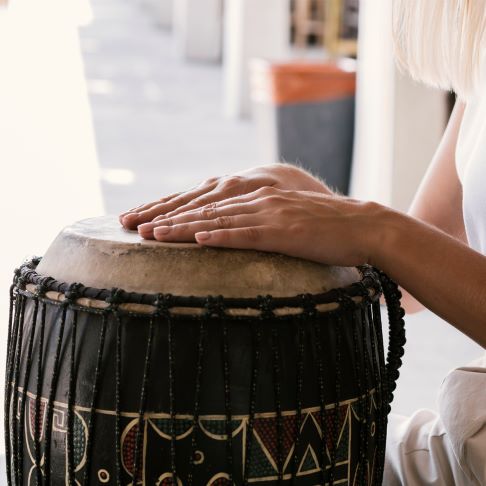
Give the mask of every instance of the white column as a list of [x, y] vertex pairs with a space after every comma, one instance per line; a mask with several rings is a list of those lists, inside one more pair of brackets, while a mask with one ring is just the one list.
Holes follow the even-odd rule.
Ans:
[[175, 0], [173, 13], [174, 33], [177, 50], [183, 58], [203, 61], [216, 62], [221, 59], [222, 43], [222, 32], [223, 0]]
[[394, 130], [394, 86], [395, 72], [392, 45], [392, 30], [391, 26], [392, 4], [389, 0], [361, 0], [360, 5], [357, 82], [357, 99], [355, 133], [354, 156], [350, 189], [351, 196], [365, 200], [373, 200], [390, 206], [392, 197], [393, 146]]
[[447, 99], [445, 93], [413, 82], [408, 76], [398, 73], [393, 56], [391, 34], [391, 2], [387, 0], [363, 0], [360, 5], [360, 33], [358, 49], [358, 68], [357, 101], [354, 157], [350, 193], [353, 197], [364, 200], [374, 200], [400, 210], [407, 211], [443, 134], [447, 117]]
[[254, 58], [265, 58], [273, 60], [282, 60], [288, 56], [290, 40], [290, 0], [226, 0], [225, 7], [225, 33], [223, 58], [224, 68], [224, 105], [225, 113], [230, 117], [238, 117], [250, 114], [249, 73], [249, 61]]

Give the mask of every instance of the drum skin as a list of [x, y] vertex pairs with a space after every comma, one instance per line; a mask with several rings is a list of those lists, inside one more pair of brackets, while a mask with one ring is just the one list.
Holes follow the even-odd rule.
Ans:
[[[37, 260], [22, 266], [13, 285], [7, 369], [6, 418], [8, 469], [11, 484], [154, 484], [207, 485], [244, 484], [381, 484], [388, 412], [404, 342], [402, 313], [396, 285], [372, 268], [352, 269], [361, 277], [357, 283], [320, 292], [281, 296], [221, 296], [219, 292], [204, 296], [167, 294], [168, 281], [151, 293], [98, 289], [47, 278]], [[382, 286], [387, 298], [392, 328], [388, 364], [384, 360], [379, 301]]]

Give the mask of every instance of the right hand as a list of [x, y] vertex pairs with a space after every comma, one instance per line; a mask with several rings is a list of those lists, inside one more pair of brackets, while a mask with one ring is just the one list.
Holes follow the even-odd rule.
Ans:
[[216, 177], [208, 179], [194, 188], [187, 191], [174, 194], [140, 206], [120, 215], [120, 222], [125, 228], [133, 230], [138, 229], [140, 234], [145, 238], [153, 238], [153, 229], [149, 223], [156, 222], [160, 219], [169, 217], [201, 207], [214, 202], [218, 202], [229, 198], [250, 193], [262, 187], [268, 186], [286, 190], [311, 191], [330, 195], [334, 192], [324, 183], [317, 179], [307, 172], [297, 167], [288, 164], [278, 163], [257, 167], [228, 176]]

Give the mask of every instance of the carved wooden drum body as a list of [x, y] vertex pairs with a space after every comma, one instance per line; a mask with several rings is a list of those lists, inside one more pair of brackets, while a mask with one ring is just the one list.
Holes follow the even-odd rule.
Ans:
[[[399, 289], [384, 274], [370, 267], [350, 268], [329, 267], [279, 255], [139, 241], [138, 235], [125, 231], [111, 218], [97, 218], [72, 225], [59, 235], [43, 259], [28, 262], [17, 271], [12, 285], [7, 365], [5, 419], [8, 476], [11, 484], [135, 484], [162, 485], [381, 484], [388, 412], [405, 342]], [[384, 357], [379, 300], [382, 290], [387, 301], [390, 324], [390, 341], [387, 364]]]

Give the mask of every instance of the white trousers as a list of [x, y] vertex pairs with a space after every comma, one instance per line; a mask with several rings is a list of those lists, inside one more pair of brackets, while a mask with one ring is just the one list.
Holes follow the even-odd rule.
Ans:
[[388, 433], [385, 470], [383, 486], [413, 485], [464, 486], [486, 485], [486, 356], [468, 366], [454, 370], [444, 379], [439, 394], [439, 413], [421, 409], [409, 418], [394, 414], [390, 415]]

